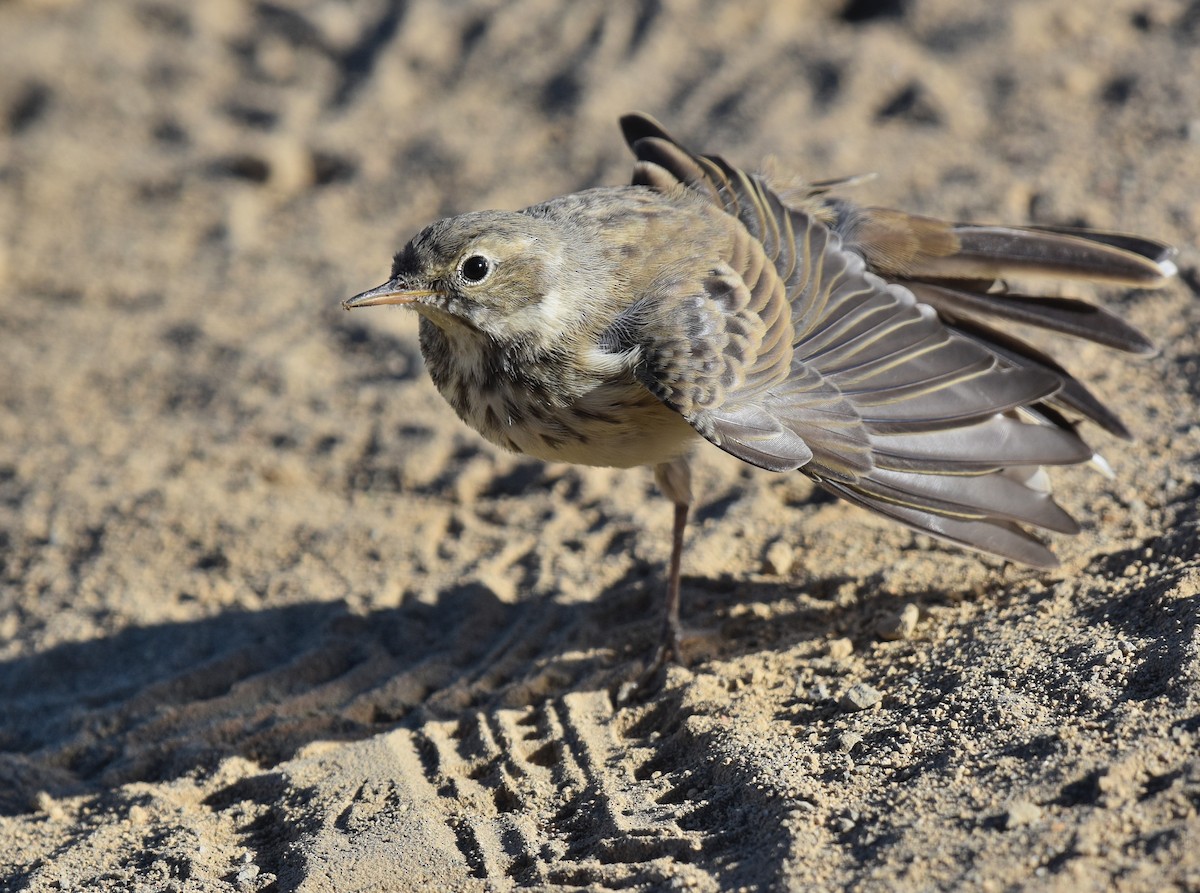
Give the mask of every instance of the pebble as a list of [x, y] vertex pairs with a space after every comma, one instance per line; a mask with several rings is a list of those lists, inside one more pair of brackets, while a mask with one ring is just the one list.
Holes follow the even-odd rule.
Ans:
[[830, 657], [836, 660], [847, 658], [853, 653], [853, 644], [849, 638], [838, 638], [829, 642], [828, 651]]
[[844, 693], [840, 702], [841, 708], [852, 711], [859, 711], [868, 709], [878, 704], [882, 699], [882, 694], [874, 687], [865, 683], [857, 683]]
[[766, 573], [778, 576], [783, 576], [788, 574], [794, 564], [795, 556], [793, 547], [782, 540], [776, 540], [767, 548], [764, 558], [763, 566]]
[[244, 889], [252, 887], [259, 874], [260, 870], [256, 864], [250, 863], [241, 868], [237, 873], [235, 880], [236, 885], [241, 889]]
[[845, 753], [850, 753], [865, 739], [862, 735], [856, 732], [850, 731], [845, 731], [836, 736], [836, 744], [838, 749]]
[[1006, 829], [1010, 829], [1028, 825], [1033, 823], [1040, 819], [1042, 815], [1041, 807], [1029, 801], [1019, 800], [1010, 804], [1004, 816], [1004, 825]]
[[37, 809], [44, 813], [49, 820], [54, 821], [62, 821], [66, 817], [66, 813], [58, 802], [47, 791], [39, 791], [35, 797], [35, 804]]
[[918, 621], [920, 613], [918, 607], [912, 603], [906, 603], [899, 612], [894, 613], [890, 612], [881, 617], [876, 626], [876, 631], [880, 638], [890, 641], [909, 639], [914, 631]]
[[312, 153], [302, 141], [279, 136], [269, 145], [269, 183], [276, 192], [285, 197], [291, 197], [302, 193], [313, 185], [315, 174]]
[[832, 700], [832, 694], [827, 684], [823, 681], [817, 681], [810, 686], [806, 693], [808, 700], [819, 703]]

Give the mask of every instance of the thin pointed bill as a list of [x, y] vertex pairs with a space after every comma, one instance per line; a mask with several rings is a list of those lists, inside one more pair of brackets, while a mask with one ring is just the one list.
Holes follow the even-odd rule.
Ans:
[[347, 310], [380, 305], [404, 305], [412, 303], [422, 298], [436, 294], [434, 290], [408, 288], [400, 281], [393, 279], [386, 283], [357, 295], [342, 302], [342, 306]]

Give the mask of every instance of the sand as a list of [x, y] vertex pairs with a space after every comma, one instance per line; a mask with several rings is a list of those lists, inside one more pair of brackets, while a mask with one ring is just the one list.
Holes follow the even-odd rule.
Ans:
[[[0, 889], [116, 891], [701, 890], [1200, 890], [1200, 533], [1198, 527], [1200, 344], [1200, 6], [1180, 0], [961, 2], [954, 0], [575, 3], [400, 0], [239, 2], [15, 0], [0, 4]], [[855, 199], [965, 220], [1081, 224], [1146, 233], [1180, 245], [1181, 280], [1164, 291], [1084, 290], [1150, 333], [1163, 352], [1140, 361], [1079, 343], [1059, 348], [1073, 369], [1119, 408], [1137, 441], [1088, 434], [1116, 471], [1114, 481], [1082, 468], [1053, 475], [1083, 533], [1054, 541], [1063, 567], [1041, 574], [954, 550], [815, 494], [802, 476], [758, 473], [710, 449], [698, 461], [699, 507], [684, 564], [688, 657], [644, 703], [618, 699], [654, 645], [671, 516], [646, 470], [571, 469], [498, 453], [457, 421], [424, 374], [412, 317], [402, 310], [343, 313], [338, 301], [386, 279], [391, 254], [424, 223], [451, 212], [526, 205], [569, 190], [625, 181], [631, 168], [615, 119], [635, 107], [657, 115], [683, 140], [752, 167], [766, 156], [813, 179], [877, 171]]]

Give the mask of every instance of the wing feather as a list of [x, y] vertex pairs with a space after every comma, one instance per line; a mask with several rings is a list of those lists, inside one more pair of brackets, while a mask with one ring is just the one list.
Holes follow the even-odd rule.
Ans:
[[1077, 336], [1139, 354], [1153, 350], [1147, 338], [1115, 315], [1074, 298], [1045, 298], [1009, 292], [1001, 277], [1015, 272], [1157, 285], [1174, 272], [1167, 245], [1139, 237], [1049, 228], [957, 225], [883, 209], [862, 209], [826, 195], [826, 184], [791, 190], [785, 202], [764, 178], [744, 172], [716, 156], [691, 154], [650, 118], [632, 114], [622, 119], [625, 136], [638, 160], [634, 181], [669, 194], [688, 193], [726, 221], [727, 238], [697, 276], [677, 275], [659, 283], [647, 300], [673, 314], [675, 323], [641, 328], [641, 374], [647, 387], [717, 446], [765, 469], [801, 470], [843, 498], [933, 536], [1028, 564], [1049, 567], [1057, 562], [1043, 543], [1020, 524], [1072, 534], [1079, 526], [1054, 500], [1040, 466], [1087, 462], [1093, 455], [1068, 416], [1083, 416], [1118, 434], [1127, 433], [1117, 418], [1054, 359], [993, 324], [1011, 321]]

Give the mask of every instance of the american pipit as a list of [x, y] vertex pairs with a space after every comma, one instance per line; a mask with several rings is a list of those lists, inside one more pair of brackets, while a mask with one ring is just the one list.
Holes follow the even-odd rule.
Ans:
[[1084, 418], [1121, 437], [1130, 436], [1118, 418], [1060, 364], [1008, 330], [1011, 323], [1043, 328], [1141, 355], [1154, 352], [1146, 337], [1111, 313], [1080, 300], [1033, 296], [1009, 290], [1004, 278], [1019, 274], [1159, 287], [1175, 272], [1168, 245], [1135, 236], [1060, 228], [955, 224], [885, 209], [859, 207], [830, 194], [837, 181], [800, 186], [741, 171], [716, 156], [693, 155], [648, 117], [630, 114], [621, 123], [637, 161], [632, 185], [569, 194], [517, 212], [484, 211], [438, 221], [420, 232], [395, 256], [389, 282], [343, 302], [349, 308], [398, 303], [420, 313], [420, 346], [434, 383], [463, 420], [499, 447], [547, 460], [615, 467], [652, 465], [659, 486], [675, 507], [662, 656], [678, 656], [680, 561], [692, 491], [688, 455], [703, 440], [763, 470], [802, 472], [834, 494], [940, 539], [1037, 567], [1057, 564], [1045, 544], [1021, 525], [1074, 534], [1079, 525], [1055, 502], [1043, 467], [1101, 461], [1076, 431]]

